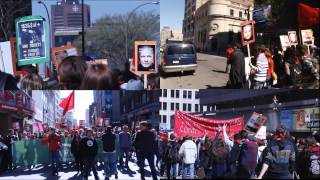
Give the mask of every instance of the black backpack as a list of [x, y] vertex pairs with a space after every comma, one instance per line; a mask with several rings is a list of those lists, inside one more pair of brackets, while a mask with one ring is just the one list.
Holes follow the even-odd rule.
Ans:
[[178, 148], [178, 144], [176, 143], [168, 143], [167, 152], [167, 157], [173, 161], [175, 162], [179, 161], [178, 153], [179, 149]]

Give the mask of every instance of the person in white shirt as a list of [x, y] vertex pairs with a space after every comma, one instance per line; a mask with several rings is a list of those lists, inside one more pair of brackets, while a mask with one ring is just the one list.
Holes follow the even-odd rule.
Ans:
[[182, 159], [182, 164], [183, 162], [182, 169], [183, 167], [182, 178], [185, 179], [194, 179], [194, 170], [195, 172], [194, 166], [197, 156], [197, 147], [195, 143], [191, 140], [191, 137], [187, 137], [189, 136], [185, 137], [185, 140], [181, 146], [179, 150], [179, 155]]

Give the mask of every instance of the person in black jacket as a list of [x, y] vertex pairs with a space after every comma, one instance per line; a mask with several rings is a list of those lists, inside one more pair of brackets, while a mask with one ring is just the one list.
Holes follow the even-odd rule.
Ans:
[[116, 150], [115, 146], [116, 140], [116, 136], [112, 131], [113, 128], [110, 126], [108, 126], [105, 133], [102, 137], [103, 147], [103, 153], [105, 172], [106, 178], [104, 179], [109, 180], [109, 179], [111, 176], [111, 175], [115, 174], [115, 178], [118, 179], [117, 166]]
[[14, 169], [13, 168], [13, 156], [12, 152], [14, 142], [18, 140], [16, 135], [14, 135], [14, 131], [13, 129], [9, 129], [9, 132], [5, 139], [5, 144], [6, 144], [8, 148], [8, 152], [7, 150], [5, 157], [6, 161], [5, 161], [7, 164], [7, 168], [10, 170]]
[[80, 143], [81, 151], [81, 153], [83, 157], [85, 166], [84, 167], [84, 179], [88, 179], [91, 169], [92, 169], [93, 172], [96, 180], [99, 179], [95, 165], [96, 164], [95, 159], [97, 155], [98, 149], [97, 141], [95, 140], [93, 136], [93, 132], [91, 129], [87, 129], [87, 136], [82, 139]]
[[157, 180], [157, 173], [155, 168], [154, 159], [155, 151], [154, 153], [155, 139], [156, 138], [154, 133], [150, 131], [151, 127], [151, 124], [145, 121], [141, 121], [143, 122], [140, 122], [140, 129], [141, 131], [136, 133], [136, 135], [133, 144], [136, 150], [138, 161], [138, 165], [140, 169], [141, 179], [143, 180], [145, 179], [144, 164], [146, 158], [150, 167], [153, 180]]
[[[170, 179], [176, 179], [176, 178], [178, 175], [178, 164], [180, 160], [179, 155], [178, 153], [180, 148], [180, 144], [176, 141], [176, 137], [174, 133], [170, 134], [170, 141], [168, 142], [168, 146], [165, 154], [166, 164], [166, 170], [167, 178]], [[172, 172], [171, 174], [171, 170], [172, 168]]]
[[231, 65], [231, 70], [230, 68], [228, 87], [235, 89], [244, 88], [245, 88], [246, 81], [245, 70], [245, 64], [244, 55], [242, 51], [240, 49], [240, 44], [236, 43], [234, 47], [234, 50], [229, 61], [230, 61]]
[[81, 138], [77, 131], [74, 131], [73, 133], [71, 145], [71, 153], [73, 154], [75, 161], [76, 170], [81, 172], [83, 172], [83, 163], [81, 156], [80, 146]]

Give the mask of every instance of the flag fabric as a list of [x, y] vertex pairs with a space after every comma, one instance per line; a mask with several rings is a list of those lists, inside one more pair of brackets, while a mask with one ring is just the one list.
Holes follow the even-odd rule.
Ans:
[[74, 91], [72, 91], [72, 92], [68, 97], [63, 99], [61, 103], [59, 105], [63, 110], [62, 116], [63, 116], [69, 111], [73, 109], [74, 109]]
[[308, 27], [319, 24], [320, 18], [320, 8], [312, 7], [308, 5], [303, 3], [299, 3], [298, 6], [298, 19], [299, 27]]

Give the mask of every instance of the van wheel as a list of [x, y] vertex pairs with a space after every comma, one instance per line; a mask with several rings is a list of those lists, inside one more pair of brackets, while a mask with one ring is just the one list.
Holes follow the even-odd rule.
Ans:
[[193, 71], [189, 71], [190, 76], [191, 75], [194, 75], [195, 71], [194, 69]]

